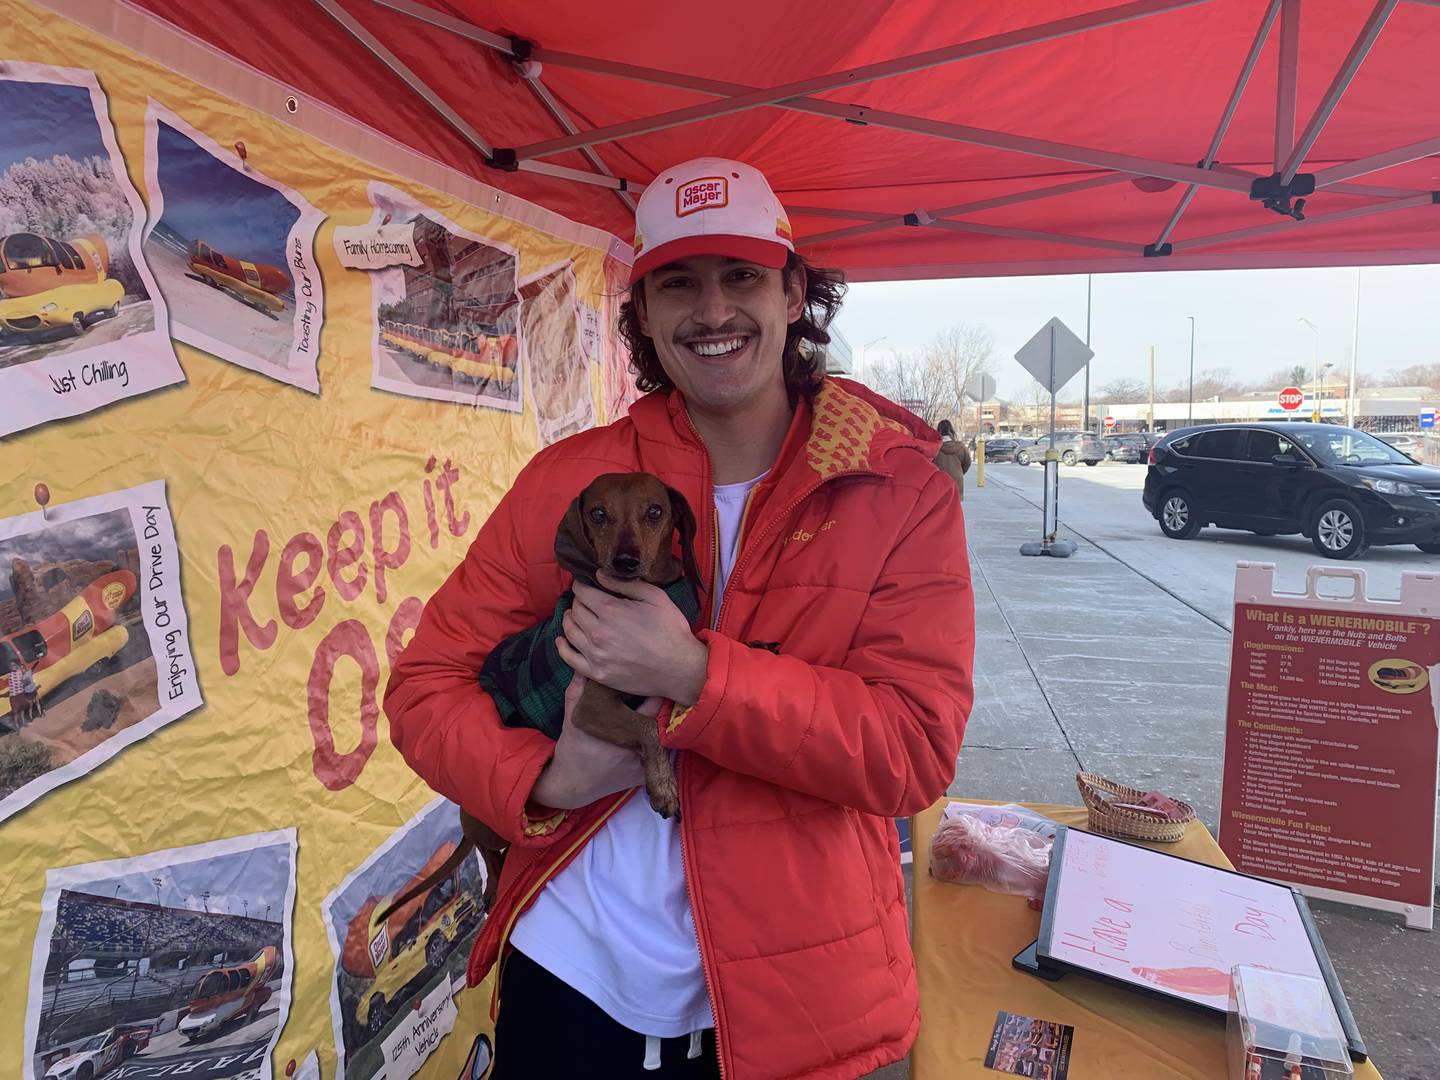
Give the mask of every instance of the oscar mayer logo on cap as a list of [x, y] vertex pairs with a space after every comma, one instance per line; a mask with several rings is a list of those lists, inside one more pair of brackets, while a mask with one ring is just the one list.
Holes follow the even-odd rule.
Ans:
[[776, 235], [788, 241], [793, 240], [791, 228], [787, 220], [783, 217], [776, 218]]
[[643, 248], [645, 243], [643, 236], [637, 232], [634, 238], [633, 245], [633, 252], [638, 255]]
[[679, 218], [702, 210], [726, 206], [728, 202], [728, 180], [724, 177], [703, 177], [689, 182], [679, 187], [676, 192], [676, 213]]

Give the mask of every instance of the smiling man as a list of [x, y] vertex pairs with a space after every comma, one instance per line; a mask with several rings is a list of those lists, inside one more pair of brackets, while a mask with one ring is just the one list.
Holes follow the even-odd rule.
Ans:
[[[500, 962], [495, 1076], [503, 1080], [596, 1077], [856, 1078], [904, 1056], [920, 1024], [893, 816], [915, 813], [941, 796], [952, 777], [972, 694], [973, 602], [956, 484], [933, 465], [940, 438], [911, 415], [858, 385], [824, 375], [823, 347], [843, 290], [837, 274], [809, 266], [794, 251], [787, 216], [762, 174], [744, 163], [706, 157], [661, 172], [639, 200], [631, 292], [619, 326], [644, 396], [622, 420], [562, 441], [536, 455], [482, 528], [465, 560], [427, 606], [420, 628], [395, 665], [385, 702], [395, 743], [422, 778], [511, 842], [497, 898], [470, 961], [472, 983]], [[682, 817], [665, 821], [639, 796], [639, 759], [567, 726], [556, 743], [531, 730], [505, 727], [475, 677], [496, 642], [550, 613], [570, 580], [554, 562], [554, 531], [570, 501], [598, 474], [648, 470], [682, 493], [700, 518], [696, 555], [705, 571], [706, 605], [693, 627], [658, 587], [599, 576], [599, 590], [580, 582], [557, 649], [575, 671], [566, 716], [585, 678], [652, 700], [660, 741], [675, 757]]]

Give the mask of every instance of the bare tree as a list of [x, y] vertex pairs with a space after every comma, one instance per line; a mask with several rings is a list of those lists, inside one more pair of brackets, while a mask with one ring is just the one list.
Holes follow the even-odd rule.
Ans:
[[1400, 369], [1395, 369], [1387, 373], [1380, 385], [1391, 386], [1413, 386], [1440, 387], [1440, 363], [1429, 363], [1413, 365]]
[[955, 418], [958, 436], [966, 437], [969, 430], [978, 426], [978, 409], [965, 401], [964, 391], [968, 381], [976, 375], [992, 373], [994, 366], [994, 342], [989, 330], [979, 326], [958, 325], [940, 333], [918, 356], [901, 355], [876, 365], [870, 380], [879, 392], [913, 410], [932, 427], [945, 419]]
[[876, 364], [870, 379], [875, 389], [885, 396], [913, 411], [932, 427], [955, 413], [956, 400], [953, 394], [953, 382], [950, 375], [934, 357], [923, 354], [917, 356], [897, 355]]
[[1049, 431], [1049, 414], [1052, 396], [1045, 386], [1037, 380], [1032, 379], [1026, 386], [1022, 398], [1027, 415], [1028, 425], [1032, 432]]
[[1148, 401], [1149, 384], [1136, 378], [1122, 377], [1113, 380], [1097, 388], [1093, 400], [1098, 403], [1136, 403]]
[[960, 324], [943, 331], [926, 350], [926, 356], [950, 375], [958, 436], [963, 439], [979, 426], [979, 402], [967, 402], [966, 389], [974, 377], [993, 374], [995, 363], [995, 349], [993, 337], [989, 330], [981, 326]]
[[[1229, 369], [1209, 369], [1202, 372], [1196, 377], [1193, 387], [1194, 401], [1200, 401], [1238, 397], [1244, 392], [1242, 387], [1237, 383]], [[1188, 401], [1192, 392], [1188, 381], [1164, 392], [1163, 400], [1173, 403]]]

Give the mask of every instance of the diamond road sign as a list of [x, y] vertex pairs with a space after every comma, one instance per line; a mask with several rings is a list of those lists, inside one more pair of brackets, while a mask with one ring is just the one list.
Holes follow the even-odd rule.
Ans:
[[1015, 354], [1015, 359], [1050, 393], [1055, 394], [1078, 373], [1093, 356], [1093, 351], [1058, 318], [1054, 317]]

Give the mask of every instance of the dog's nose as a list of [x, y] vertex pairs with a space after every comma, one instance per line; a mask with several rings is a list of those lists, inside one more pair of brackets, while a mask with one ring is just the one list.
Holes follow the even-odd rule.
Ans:
[[614, 568], [619, 572], [625, 574], [631, 574], [636, 572], [640, 565], [640, 560], [636, 555], [625, 553], [619, 553], [614, 556], [613, 561]]

